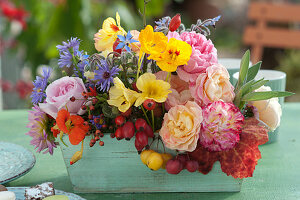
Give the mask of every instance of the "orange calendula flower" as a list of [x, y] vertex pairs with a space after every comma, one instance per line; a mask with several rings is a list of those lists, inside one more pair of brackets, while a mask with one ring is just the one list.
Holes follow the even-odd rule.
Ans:
[[85, 136], [89, 129], [89, 127], [90, 126], [82, 124], [84, 123], [84, 119], [81, 117], [77, 115], [70, 115], [70, 113], [65, 109], [61, 109], [57, 114], [56, 123], [56, 127], [55, 125], [54, 129], [58, 129], [61, 131], [61, 135], [63, 133], [68, 134], [70, 143], [73, 145], [78, 145], [85, 137]]
[[139, 39], [141, 46], [141, 50], [146, 53], [151, 55], [147, 58], [150, 59], [158, 60], [161, 55], [162, 52], [166, 49], [168, 41], [168, 38], [161, 32], [155, 32], [154, 33], [153, 28], [151, 25], [147, 25], [146, 28], [141, 31], [139, 35]]
[[120, 22], [120, 17], [117, 11], [116, 16], [116, 21], [111, 17], [110, 17], [103, 21], [102, 29], [99, 30], [94, 36], [95, 44], [95, 48], [99, 51], [113, 52], [113, 45], [117, 38], [117, 35], [123, 35], [126, 33], [124, 29], [121, 27]]
[[192, 47], [187, 43], [183, 41], [175, 39], [176, 38], [171, 38], [166, 48], [166, 49], [161, 56], [161, 59], [157, 60], [157, 65], [164, 71], [168, 72], [172, 72], [176, 71], [177, 67], [181, 65], [186, 65], [189, 60], [192, 53]]

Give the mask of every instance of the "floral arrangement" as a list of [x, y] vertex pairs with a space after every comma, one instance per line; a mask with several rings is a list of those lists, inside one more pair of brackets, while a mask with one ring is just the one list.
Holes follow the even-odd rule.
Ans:
[[[217, 50], [211, 40], [206, 38], [210, 33], [209, 27], [214, 27], [220, 16], [203, 21], [199, 20], [189, 28], [185, 28], [178, 14], [172, 18], [165, 17], [156, 22], [156, 26], [147, 25], [140, 31], [135, 30], [125, 31], [122, 27], [118, 12], [115, 19], [109, 16], [103, 23], [102, 27], [95, 35], [94, 40], [97, 53], [90, 55], [80, 49], [80, 39], [73, 38], [57, 46], [60, 58], [58, 64], [64, 76], [52, 82], [49, 79], [52, 70], [44, 70], [42, 77], [36, 77], [31, 97], [34, 105], [29, 114], [28, 135], [32, 137], [31, 144], [36, 147], [37, 151], [52, 154], [58, 140], [64, 145], [64, 140], [68, 139], [72, 145], [81, 145], [70, 161], [71, 166], [83, 157], [83, 140], [89, 140], [91, 149], [97, 142], [104, 147], [104, 135], [109, 134], [112, 139], [123, 140], [135, 140], [134, 145], [143, 163], [152, 170], [165, 169], [168, 174], [177, 174], [186, 169], [191, 172], [199, 171], [205, 175], [209, 172], [215, 162], [219, 160], [223, 172], [236, 178], [251, 177], [258, 160], [261, 156], [258, 146], [268, 141], [268, 131], [276, 129], [280, 122], [281, 110], [277, 97], [289, 96], [293, 93], [273, 91], [263, 85], [269, 81], [254, 79], [261, 66], [261, 61], [249, 67], [250, 52], [248, 50], [242, 58], [239, 79], [235, 87], [229, 82], [229, 74], [225, 67], [218, 63]], [[164, 148], [159, 150], [153, 145], [153, 141]], [[165, 149], [173, 150], [173, 154], [166, 153]]]

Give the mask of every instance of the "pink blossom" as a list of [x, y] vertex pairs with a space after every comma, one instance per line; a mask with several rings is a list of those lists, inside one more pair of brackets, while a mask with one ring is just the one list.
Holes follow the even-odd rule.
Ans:
[[204, 35], [194, 32], [185, 32], [180, 35], [180, 36], [182, 40], [186, 42], [192, 46], [192, 54], [189, 61], [187, 65], [182, 66], [177, 69], [177, 73], [181, 79], [187, 82], [195, 82], [199, 74], [204, 73], [207, 67], [211, 66], [213, 64], [217, 63], [217, 51], [210, 39], [209, 41]]
[[[167, 111], [168, 110], [172, 107], [173, 107], [177, 105], [184, 105], [189, 101], [193, 101], [193, 99], [190, 92], [188, 83], [187, 83], [179, 78], [177, 75], [171, 75], [171, 81], [170, 79], [171, 89], [172, 93], [168, 94], [168, 97], [165, 103], [165, 107]], [[161, 71], [155, 74], [157, 78], [158, 79], [162, 80], [166, 80], [167, 72]]]
[[189, 101], [184, 105], [178, 105], [171, 108], [164, 116], [164, 120], [161, 129], [159, 133], [163, 141], [167, 148], [176, 150], [185, 151], [190, 151], [188, 152], [195, 151], [199, 137], [199, 133], [201, 128], [201, 123], [203, 119], [202, 116], [202, 111], [201, 107], [194, 102]]
[[200, 74], [194, 83], [190, 83], [190, 88], [192, 97], [199, 103], [199, 105], [203, 106], [216, 101], [232, 102], [235, 96], [234, 92], [234, 88], [230, 82], [230, 77], [228, 72], [226, 68], [219, 64], [215, 64], [215, 65], [208, 67], [204, 73]]
[[[46, 92], [46, 102], [44, 103], [40, 103], [39, 105], [40, 109], [54, 118], [56, 118], [57, 114], [58, 111], [63, 108], [67, 108], [70, 114], [81, 114], [85, 113], [81, 110], [81, 107], [85, 101], [82, 96], [82, 92], [87, 92], [85, 85], [83, 83], [82, 79], [81, 79], [77, 77], [71, 77], [65, 76], [53, 82], [47, 87]], [[73, 102], [70, 101], [71, 96], [72, 97], [74, 96], [76, 100]]]
[[238, 108], [234, 104], [230, 103], [225, 103], [221, 101], [213, 102], [203, 109], [203, 119], [202, 126], [200, 134], [200, 144], [204, 147], [211, 151], [224, 151], [233, 148], [240, 139], [240, 134], [242, 130], [242, 126], [244, 119], [244, 117]]
[[174, 38], [178, 40], [182, 40], [180, 37], [179, 33], [175, 31], [173, 32], [169, 31], [167, 35], [167, 36], [170, 41], [170, 38]]

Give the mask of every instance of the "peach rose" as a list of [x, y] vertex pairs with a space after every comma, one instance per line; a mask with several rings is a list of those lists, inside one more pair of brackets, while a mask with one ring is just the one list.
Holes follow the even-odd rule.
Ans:
[[191, 93], [192, 97], [196, 100], [199, 105], [203, 106], [213, 102], [219, 101], [228, 102], [232, 102], [235, 96], [234, 92], [234, 88], [230, 82], [229, 79], [230, 77], [226, 68], [220, 64], [214, 64], [206, 69], [206, 72], [199, 75], [195, 83], [191, 83], [190, 86]]
[[[257, 101], [247, 102], [251, 105], [252, 105], [256, 107], [256, 111], [258, 115], [259, 120], [263, 121], [270, 129], [272, 131], [273, 131], [280, 125], [280, 121], [282, 113], [281, 105], [280, 105], [277, 96], [276, 98], [272, 98], [267, 100], [263, 100]], [[271, 91], [272, 91], [270, 87], [268, 86], [262, 86], [258, 89], [254, 91], [258, 92]]]
[[[193, 99], [190, 92], [188, 83], [180, 79], [179, 76], [175, 75], [171, 75], [171, 81], [170, 79], [171, 89], [172, 93], [168, 94], [168, 97], [165, 103], [165, 107], [167, 111], [168, 110], [172, 107], [176, 106], [177, 105], [184, 105], [189, 101], [193, 101]], [[161, 71], [155, 74], [157, 78], [158, 79], [162, 80], [166, 80], [167, 72]]]
[[190, 151], [188, 152], [194, 151], [197, 145], [198, 140], [201, 127], [201, 123], [203, 120], [201, 107], [196, 103], [191, 101], [187, 101], [186, 105], [178, 105], [171, 108], [168, 113], [164, 114], [164, 119], [162, 127], [159, 133], [163, 141], [167, 148], [176, 150], [185, 151]]

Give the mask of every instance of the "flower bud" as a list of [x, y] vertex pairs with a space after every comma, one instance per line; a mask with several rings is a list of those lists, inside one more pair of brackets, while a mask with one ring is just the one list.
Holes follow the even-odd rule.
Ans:
[[79, 151], [75, 152], [75, 153], [72, 157], [70, 161], [70, 165], [72, 165], [82, 158], [82, 151]]
[[169, 25], [169, 29], [171, 32], [176, 31], [179, 27], [181, 23], [181, 19], [180, 14], [176, 14], [171, 20]]

